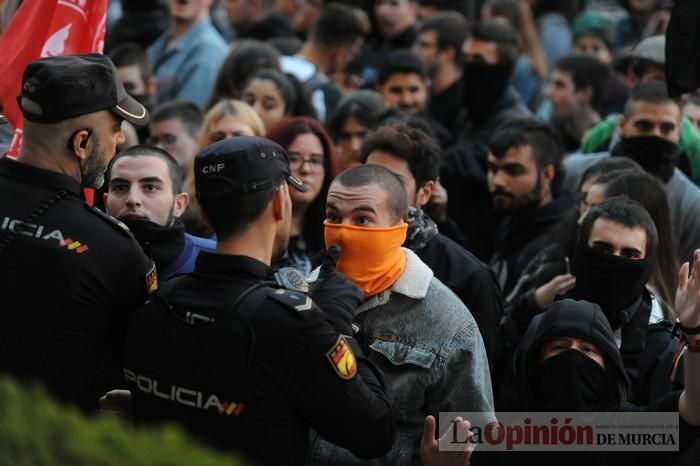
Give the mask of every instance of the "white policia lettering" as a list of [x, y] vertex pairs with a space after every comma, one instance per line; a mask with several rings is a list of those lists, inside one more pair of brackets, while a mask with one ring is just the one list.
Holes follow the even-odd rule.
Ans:
[[12, 219], [5, 216], [0, 226], [0, 230], [8, 230], [17, 234], [44, 240], [57, 240], [61, 246], [64, 241], [64, 236], [60, 230], [54, 230], [48, 231], [45, 226], [31, 223], [27, 223], [17, 219]]
[[126, 380], [135, 383], [138, 389], [143, 392], [170, 401], [189, 407], [207, 410], [213, 407], [222, 415], [240, 415], [245, 406], [244, 403], [226, 402], [221, 402], [215, 393], [208, 395], [196, 390], [180, 387], [173, 385], [166, 385], [167, 389], [163, 392], [163, 386], [159, 387], [159, 380], [135, 373], [128, 369], [124, 368], [123, 370]]

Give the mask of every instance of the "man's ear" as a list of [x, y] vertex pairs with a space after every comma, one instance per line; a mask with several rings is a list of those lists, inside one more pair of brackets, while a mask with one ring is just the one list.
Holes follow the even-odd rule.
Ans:
[[175, 196], [174, 209], [173, 213], [174, 217], [178, 218], [182, 216], [188, 206], [190, 202], [190, 197], [187, 192], [183, 192]]
[[553, 164], [549, 164], [542, 168], [540, 174], [542, 183], [547, 182], [547, 186], [550, 186], [552, 182], [556, 175], [556, 170]]
[[109, 188], [108, 191], [104, 193], [103, 194], [103, 204], [108, 214], [109, 214], [108, 207], [108, 203], [107, 203]]
[[418, 188], [416, 197], [415, 208], [422, 208], [426, 204], [427, 204], [431, 197], [435, 187], [435, 182], [431, 180], [427, 182], [422, 186]]
[[438, 54], [444, 56], [444, 62], [449, 63], [455, 63], [456, 61], [457, 53], [461, 53], [461, 49], [459, 51], [453, 47], [448, 47], [443, 50], [438, 50]]
[[82, 161], [85, 160], [89, 153], [87, 149], [91, 135], [90, 131], [86, 129], [82, 129], [72, 134], [71, 138], [68, 143], [68, 147], [71, 152]]
[[275, 221], [281, 221], [284, 217], [285, 213], [285, 208], [286, 200], [285, 196], [288, 196], [287, 192], [285, 191], [286, 187], [284, 182], [280, 187], [276, 190], [272, 200], [272, 205], [273, 213]]
[[625, 137], [625, 131], [626, 119], [624, 114], [622, 115], [620, 115], [620, 116], [617, 123], [618, 129], [619, 134], [623, 137]]

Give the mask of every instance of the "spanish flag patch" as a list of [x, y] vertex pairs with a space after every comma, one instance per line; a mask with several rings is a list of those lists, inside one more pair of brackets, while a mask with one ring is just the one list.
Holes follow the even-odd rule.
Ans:
[[353, 378], [357, 370], [355, 357], [344, 335], [341, 335], [333, 347], [327, 352], [327, 356], [336, 373], [343, 379], [349, 379]]
[[150, 271], [146, 276], [146, 288], [149, 295], [157, 291], [158, 287], [158, 281], [155, 262]]

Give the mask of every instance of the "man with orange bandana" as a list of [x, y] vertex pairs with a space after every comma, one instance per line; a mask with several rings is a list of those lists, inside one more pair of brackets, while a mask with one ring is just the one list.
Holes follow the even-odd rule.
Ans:
[[431, 417], [447, 411], [493, 412], [491, 383], [488, 363], [481, 335], [471, 314], [461, 301], [444, 285], [433, 277], [433, 272], [411, 251], [400, 246], [405, 242], [408, 204], [406, 191], [397, 175], [381, 166], [365, 165], [347, 170], [338, 176], [330, 186], [326, 207], [325, 238], [327, 247], [340, 246], [342, 253], [336, 268], [361, 289], [367, 297], [355, 312], [355, 322], [360, 329], [361, 340], [369, 359], [384, 372], [389, 397], [396, 416], [398, 435], [387, 456], [368, 462], [355, 457], [348, 451], [318, 438], [312, 438], [312, 465], [421, 464], [443, 464], [439, 455], [453, 452], [440, 452], [431, 458], [420, 448], [423, 423], [428, 433], [432, 425]]

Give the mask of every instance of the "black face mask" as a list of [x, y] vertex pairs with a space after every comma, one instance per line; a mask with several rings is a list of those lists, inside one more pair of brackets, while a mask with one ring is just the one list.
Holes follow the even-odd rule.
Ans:
[[184, 224], [177, 219], [172, 226], [163, 226], [145, 219], [124, 219], [123, 221], [129, 228], [134, 236], [146, 253], [151, 256], [156, 265], [159, 270], [164, 270], [174, 262], [179, 256], [183, 250], [185, 241], [184, 230]]
[[582, 299], [599, 305], [613, 329], [619, 328], [628, 322], [631, 315], [623, 311], [641, 297], [646, 283], [651, 275], [654, 263], [653, 257], [649, 256], [643, 259], [634, 259], [608, 254], [594, 249], [580, 241], [576, 244], [573, 265], [573, 272], [576, 277], [575, 294], [577, 299]]
[[464, 104], [467, 108], [471, 116], [478, 118], [486, 113], [506, 91], [509, 84], [512, 70], [511, 66], [505, 65], [492, 65], [481, 63], [471, 63], [467, 62], [463, 68], [464, 98]]
[[563, 411], [576, 412], [594, 411], [609, 408], [619, 403], [619, 396], [614, 378], [594, 360], [577, 350], [569, 349], [549, 358], [535, 366], [527, 376], [525, 392], [528, 396], [529, 409], [540, 411], [546, 411], [559, 412]]
[[659, 178], [664, 183], [668, 182], [673, 175], [675, 167], [677, 166], [680, 154], [677, 144], [660, 137], [654, 136], [639, 136], [635, 137], [623, 138], [611, 151], [611, 156], [624, 156], [629, 158], [640, 164], [645, 171]]
[[413, 207], [409, 207], [408, 212], [408, 228], [405, 242], [403, 246], [408, 248], [415, 252], [421, 250], [431, 240], [438, 234], [438, 229], [435, 223], [423, 210]]

